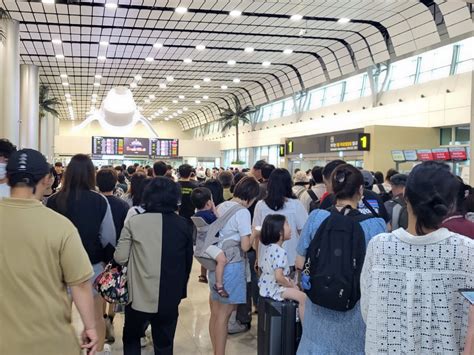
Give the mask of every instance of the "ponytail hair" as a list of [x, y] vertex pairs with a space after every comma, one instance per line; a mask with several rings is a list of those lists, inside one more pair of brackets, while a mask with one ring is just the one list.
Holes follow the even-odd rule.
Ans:
[[360, 170], [349, 164], [342, 164], [337, 167], [333, 172], [331, 176], [331, 183], [333, 191], [335, 195], [336, 199], [349, 199], [356, 195], [360, 191], [360, 187], [364, 185], [364, 179], [362, 174]]
[[448, 165], [439, 162], [429, 161], [416, 166], [408, 176], [405, 192], [405, 196], [412, 209], [413, 213], [417, 217], [416, 228], [417, 235], [424, 235], [426, 230], [434, 229], [438, 229], [443, 221], [449, 214], [455, 210], [455, 206], [458, 193], [460, 189], [460, 183], [456, 177], [452, 174]]

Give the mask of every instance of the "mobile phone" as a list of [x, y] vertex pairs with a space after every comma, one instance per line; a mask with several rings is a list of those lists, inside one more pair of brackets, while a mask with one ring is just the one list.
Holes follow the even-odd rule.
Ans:
[[471, 305], [474, 305], [474, 289], [460, 289], [458, 290], [461, 294], [461, 295], [467, 299]]

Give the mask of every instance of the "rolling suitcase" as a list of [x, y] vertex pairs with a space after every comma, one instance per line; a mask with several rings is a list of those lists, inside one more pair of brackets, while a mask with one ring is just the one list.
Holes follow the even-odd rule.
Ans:
[[297, 349], [302, 333], [301, 323], [296, 319], [297, 303], [293, 301], [286, 300], [282, 302], [267, 298], [260, 297], [259, 301], [258, 318], [258, 355], [292, 355], [296, 354]]

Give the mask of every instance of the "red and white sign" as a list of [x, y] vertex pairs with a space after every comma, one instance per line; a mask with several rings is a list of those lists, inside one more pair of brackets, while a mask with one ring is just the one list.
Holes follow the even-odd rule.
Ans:
[[447, 148], [435, 148], [437, 149], [432, 149], [433, 157], [434, 160], [439, 160], [443, 161], [450, 160], [450, 156], [449, 152]]
[[426, 161], [433, 160], [433, 154], [431, 150], [432, 149], [424, 149], [422, 150], [417, 150], [417, 157], [419, 161]]
[[450, 158], [452, 160], [460, 161], [464, 161], [467, 160], [467, 153], [465, 148], [463, 147], [452, 147], [454, 148], [449, 148]]

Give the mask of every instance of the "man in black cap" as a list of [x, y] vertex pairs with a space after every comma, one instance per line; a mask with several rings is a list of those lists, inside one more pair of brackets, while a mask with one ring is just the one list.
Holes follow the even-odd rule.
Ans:
[[[42, 196], [50, 184], [50, 167], [43, 155], [37, 151], [30, 149], [24, 149], [14, 153], [10, 156], [6, 167], [8, 180], [11, 190], [11, 197], [0, 200], [0, 243], [1, 247], [0, 268], [1, 292], [0, 313], [2, 317], [2, 337], [1, 352], [7, 354], [79, 354], [82, 348], [93, 354], [96, 350], [98, 339], [95, 327], [94, 308], [91, 280], [93, 270], [78, 233], [73, 224], [67, 219], [41, 204], [36, 196]], [[71, 295], [86, 328], [82, 334], [83, 344], [79, 344], [71, 325], [71, 307], [66, 287], [71, 289]], [[29, 341], [24, 341], [27, 333]]]
[[391, 230], [394, 230], [400, 228], [408, 228], [408, 216], [405, 198], [404, 197], [405, 188], [408, 176], [404, 174], [395, 174], [390, 179], [390, 184], [392, 188], [392, 192], [393, 196], [391, 200], [385, 202], [385, 206], [390, 219]]

